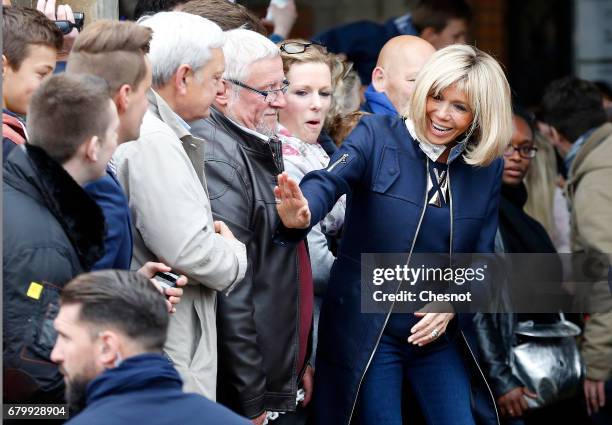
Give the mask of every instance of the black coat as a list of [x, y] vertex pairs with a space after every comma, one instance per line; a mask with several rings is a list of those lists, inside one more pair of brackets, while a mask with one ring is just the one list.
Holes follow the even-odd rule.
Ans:
[[63, 394], [63, 379], [56, 366], [49, 359], [56, 337], [53, 321], [58, 311], [59, 292], [64, 285], [78, 274], [88, 270], [103, 253], [104, 217], [96, 204], [59, 164], [54, 161], [39, 147], [26, 145], [12, 151], [4, 166], [3, 211], [3, 343], [4, 400], [25, 401], [35, 398], [39, 402], [61, 402]]
[[299, 334], [299, 269], [297, 248], [284, 247], [274, 243], [272, 237], [279, 220], [273, 191], [277, 176], [283, 169], [281, 143], [277, 140], [267, 143], [237, 126], [216, 110], [212, 108], [211, 118], [192, 123], [192, 133], [208, 141], [205, 159], [207, 185], [214, 218], [226, 222], [236, 238], [247, 246], [248, 267], [245, 278], [228, 296], [218, 296], [217, 301], [218, 353], [218, 377], [217, 400], [242, 415], [252, 419], [266, 410], [294, 411], [298, 381], [302, 371], [298, 370]]
[[[559, 316], [555, 314], [530, 314], [498, 313], [496, 314], [477, 314], [474, 320], [476, 329], [481, 360], [493, 391], [496, 397], [500, 397], [515, 388], [524, 386], [521, 380], [512, 373], [510, 360], [511, 350], [517, 342], [515, 331], [518, 320], [532, 320], [536, 322], [554, 322]], [[499, 230], [502, 237], [505, 253], [555, 253], [556, 249], [543, 226], [523, 211], [527, 198], [526, 187], [522, 183], [518, 186], [514, 187], [502, 185], [499, 215]], [[549, 271], [548, 275], [552, 276], [558, 272], [558, 280], [561, 281], [561, 263], [559, 262], [558, 269]], [[519, 282], [520, 278], [515, 276], [513, 282]], [[512, 271], [520, 274], [520, 267]], [[522, 297], [529, 297], [525, 293]]]

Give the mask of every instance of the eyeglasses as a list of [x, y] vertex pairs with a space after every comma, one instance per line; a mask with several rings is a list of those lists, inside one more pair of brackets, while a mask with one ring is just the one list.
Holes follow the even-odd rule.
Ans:
[[532, 146], [526, 145], [518, 147], [512, 146], [514, 145], [509, 144], [506, 148], [504, 152], [504, 156], [509, 157], [513, 155], [515, 151], [518, 152], [520, 157], [525, 159], [529, 159], [534, 158], [539, 148]]
[[265, 102], [270, 103], [276, 100], [281, 92], [286, 93], [289, 86], [289, 81], [285, 79], [282, 83], [281, 87], [277, 89], [265, 90], [259, 90], [239, 81], [231, 79], [227, 79], [226, 81], [231, 83], [242, 88], [252, 91], [259, 94], [263, 96]]
[[305, 52], [306, 49], [311, 46], [318, 46], [323, 49], [326, 54], [327, 52], [326, 47], [319, 43], [315, 42], [308, 43], [296, 42], [288, 42], [280, 45], [280, 50], [288, 54], [297, 54]]

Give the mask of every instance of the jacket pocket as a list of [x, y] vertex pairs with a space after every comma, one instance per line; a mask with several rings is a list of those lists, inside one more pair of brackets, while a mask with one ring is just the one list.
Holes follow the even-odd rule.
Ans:
[[416, 173], [421, 172], [425, 176], [425, 170], [424, 166], [420, 161], [410, 158], [407, 153], [400, 151], [393, 147], [385, 146], [382, 152], [381, 158], [377, 166], [371, 188], [373, 192], [383, 195], [407, 201], [416, 205], [421, 205], [423, 196], [421, 194], [424, 189], [424, 180], [422, 183], [414, 179]]
[[383, 193], [387, 192], [391, 187], [400, 177], [399, 161], [396, 149], [386, 146], [385, 145], [375, 177], [372, 189], [376, 192]]
[[42, 282], [43, 287], [37, 308], [30, 318], [30, 328], [32, 332], [31, 336], [27, 341], [27, 348], [26, 352], [30, 352], [35, 355], [35, 360], [45, 360], [50, 362], [50, 356], [56, 341], [57, 333], [53, 325], [53, 323], [59, 311], [59, 298], [60, 288], [46, 282]]
[[61, 394], [63, 386], [63, 379], [56, 364], [51, 361], [50, 356], [55, 343], [57, 334], [53, 326], [53, 322], [59, 310], [59, 288], [43, 281], [40, 295], [35, 304], [29, 303], [24, 306], [23, 319], [27, 321], [27, 325], [19, 341], [15, 341], [5, 354], [4, 362], [5, 378], [4, 382], [5, 400], [21, 401], [29, 399], [40, 391], [47, 392], [53, 391]]

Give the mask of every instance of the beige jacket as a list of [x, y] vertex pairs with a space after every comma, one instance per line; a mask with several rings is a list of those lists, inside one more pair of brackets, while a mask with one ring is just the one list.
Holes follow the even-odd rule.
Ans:
[[[576, 156], [571, 168], [571, 178], [567, 183], [567, 192], [571, 215], [571, 238], [572, 250], [605, 254], [612, 260], [612, 124], [608, 123], [598, 128], [587, 140]], [[587, 377], [594, 380], [604, 380], [612, 378], [612, 296], [606, 279], [595, 284], [590, 291], [589, 300], [593, 310], [598, 312], [591, 315], [585, 326], [584, 337], [581, 350], [586, 366]]]
[[204, 173], [204, 141], [191, 135], [186, 126], [156, 92], [148, 93], [149, 109], [144, 118], [139, 139], [120, 145], [113, 158], [119, 180], [126, 192], [132, 217], [134, 240], [133, 268], [139, 267], [147, 261], [162, 261], [176, 271], [188, 276], [189, 282], [176, 312], [171, 317], [165, 351], [172, 360], [184, 381], [184, 391], [196, 392], [214, 400], [216, 395], [217, 349], [216, 322], [216, 291], [223, 291], [227, 294], [244, 276], [247, 264], [245, 246], [238, 241], [226, 239], [215, 233]]

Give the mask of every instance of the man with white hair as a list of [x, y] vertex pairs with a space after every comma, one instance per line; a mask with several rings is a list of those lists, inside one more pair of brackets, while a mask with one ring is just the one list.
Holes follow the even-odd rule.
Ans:
[[307, 364], [312, 317], [313, 297], [312, 275], [307, 250], [304, 242], [296, 247], [282, 246], [273, 242], [273, 235], [278, 219], [273, 191], [277, 175], [283, 171], [281, 143], [275, 135], [278, 122], [278, 111], [286, 105], [284, 96], [288, 83], [285, 79], [279, 48], [263, 36], [249, 30], [237, 29], [226, 32], [226, 42], [224, 46], [225, 64], [222, 89], [217, 94], [210, 118], [192, 124], [192, 131], [209, 142], [206, 155], [206, 174], [213, 213], [228, 224], [237, 237], [245, 242], [250, 266], [243, 282], [229, 297], [219, 298], [217, 307], [219, 358], [218, 401], [260, 425], [269, 412], [286, 412], [273, 423], [299, 423], [303, 411], [300, 407], [297, 414], [288, 413], [296, 410], [296, 392], [303, 385], [305, 399], [299, 403], [305, 407], [310, 399], [312, 384], [312, 370]]
[[246, 273], [246, 250], [223, 222], [213, 221], [204, 172], [204, 141], [192, 135], [188, 122], [209, 116], [210, 104], [221, 88], [220, 81], [224, 68], [223, 33], [217, 25], [199, 16], [178, 12], [161, 12], [141, 23], [154, 31], [149, 53], [152, 69], [152, 89], [148, 94], [149, 105], [137, 141], [123, 144], [114, 157], [118, 178], [128, 196], [134, 231], [133, 267], [149, 261], [161, 261], [170, 266], [174, 272], [187, 275], [191, 284], [185, 287], [181, 303], [170, 321], [168, 336], [164, 349], [183, 378], [186, 391], [199, 393], [214, 400], [216, 396], [217, 345], [215, 311], [216, 291], [230, 292]]

